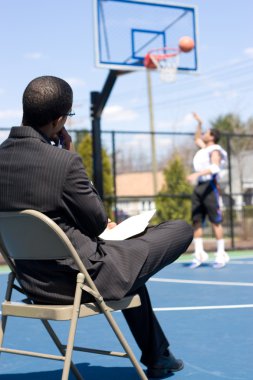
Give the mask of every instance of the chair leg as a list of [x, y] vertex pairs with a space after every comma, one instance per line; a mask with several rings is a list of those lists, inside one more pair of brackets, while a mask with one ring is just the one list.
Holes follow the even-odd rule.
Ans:
[[136, 370], [140, 378], [140, 379], [144, 380], [148, 380], [148, 379], [145, 373], [140, 365], [128, 343], [123, 335], [116, 322], [111, 313], [106, 308], [106, 307], [107, 306], [101, 305], [101, 307], [106, 317], [114, 332], [121, 344], [124, 349], [128, 355], [128, 356]]
[[[7, 286], [5, 296], [5, 300], [10, 301], [12, 293], [12, 289], [14, 282], [15, 278], [15, 274], [16, 273], [12, 272], [10, 274], [9, 272]], [[4, 336], [6, 326], [7, 322], [7, 316], [2, 315], [0, 325], [0, 347], [2, 347]]]
[[[41, 320], [44, 326], [52, 339], [60, 352], [64, 357], [66, 353], [61, 342], [53, 329], [47, 320]], [[73, 373], [77, 380], [84, 380], [83, 376], [80, 373], [77, 368], [71, 360], [70, 367]]]
[[68, 340], [66, 348], [66, 352], [63, 371], [62, 378], [62, 380], [68, 380], [69, 368], [70, 366], [73, 349], [77, 323], [79, 316], [81, 300], [82, 292], [82, 288], [81, 288], [84, 282], [84, 276], [81, 272], [77, 276], [77, 281], [75, 295], [73, 306], [73, 311], [70, 326]]
[[6, 326], [7, 320], [7, 316], [4, 316], [2, 315], [0, 323], [0, 347], [2, 347], [4, 336], [4, 334]]

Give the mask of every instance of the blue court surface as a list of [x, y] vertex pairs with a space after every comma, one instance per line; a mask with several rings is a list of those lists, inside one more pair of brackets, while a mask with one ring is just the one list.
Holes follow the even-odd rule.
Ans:
[[[226, 379], [231, 380], [253, 380], [253, 252], [245, 252], [240, 255], [236, 253], [231, 253], [231, 261], [227, 267], [216, 271], [209, 264], [193, 270], [188, 267], [190, 256], [186, 255], [181, 259], [162, 271], [148, 282], [148, 286], [156, 315], [171, 343], [171, 349], [175, 356], [184, 359], [185, 369], [171, 376], [175, 380], [189, 379], [196, 380]], [[0, 380], [56, 380], [61, 378], [62, 363], [54, 361], [7, 354], [2, 354], [0, 358]], [[81, 353], [74, 353], [73, 359], [86, 380], [138, 380], [139, 378], [128, 359], [117, 358]], [[6, 342], [10, 348], [19, 343], [19, 348], [30, 350], [36, 349], [41, 352], [48, 350], [52, 347], [51, 353], [58, 353], [51, 343], [49, 338], [40, 321], [34, 321], [23, 319], [9, 318], [7, 327]], [[84, 341], [86, 346], [108, 349], [122, 350], [102, 315], [81, 320], [78, 326], [76, 345], [81, 345]], [[114, 315], [139, 359], [140, 353], [122, 315], [119, 311]], [[0, 276], [0, 296], [3, 301], [7, 275], [3, 270]], [[56, 328], [60, 336], [65, 337], [67, 324], [60, 322]], [[75, 379], [71, 374], [70, 379]]]

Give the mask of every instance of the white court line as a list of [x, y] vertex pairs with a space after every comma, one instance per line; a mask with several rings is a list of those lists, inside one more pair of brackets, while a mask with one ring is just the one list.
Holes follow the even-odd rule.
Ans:
[[[180, 311], [199, 310], [210, 310], [229, 309], [251, 309], [253, 308], [253, 304], [246, 304], [244, 305], [225, 305], [205, 306], [190, 306], [170, 307], [153, 307], [153, 310], [156, 311]], [[120, 310], [117, 310], [116, 313], [119, 312], [120, 314]], [[0, 316], [2, 313], [3, 312], [0, 312]]]
[[214, 281], [210, 281], [192, 280], [174, 279], [160, 278], [152, 277], [154, 278], [150, 278], [149, 281], [156, 282], [178, 283], [189, 284], [213, 285], [232, 286], [238, 286], [253, 287], [253, 283], [243, 282], [230, 282]]
[[180, 311], [199, 310], [208, 310], [227, 309], [236, 309], [253, 308], [253, 304], [246, 304], [242, 305], [234, 305], [208, 306], [201, 306], [183, 307], [173, 307], [157, 308], [153, 308], [154, 311]]
[[253, 265], [253, 261], [249, 261], [237, 260], [233, 260], [235, 261], [230, 261], [228, 265], [232, 264], [239, 265]]
[[[205, 306], [201, 306], [181, 307], [164, 307], [158, 308], [154, 307], [153, 310], [158, 312], [161, 311], [184, 311], [203, 310], [209, 310], [228, 309], [236, 309], [253, 308], [253, 304], [246, 304], [242, 305], [231, 305]], [[117, 312], [119, 313], [121, 311], [116, 311], [117, 314]], [[3, 312], [0, 312], [0, 316], [2, 313]]]

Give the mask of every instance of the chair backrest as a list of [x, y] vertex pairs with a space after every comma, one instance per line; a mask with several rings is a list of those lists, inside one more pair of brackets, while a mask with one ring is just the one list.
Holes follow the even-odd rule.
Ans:
[[50, 260], [63, 259], [69, 257], [73, 258], [80, 272], [84, 274], [86, 282], [93, 291], [96, 296], [101, 297], [95, 285], [82, 261], [69, 239], [59, 226], [51, 219], [39, 211], [27, 210], [12, 212], [0, 212], [0, 250], [11, 270], [15, 272], [15, 267], [12, 263], [12, 259], [21, 260]]
[[57, 259], [62, 259], [71, 256], [71, 251], [73, 247], [66, 235], [63, 232], [52, 220], [45, 215], [35, 210], [26, 210], [18, 212], [0, 212], [0, 241], [10, 257], [14, 259], [44, 260]]
[[59, 226], [47, 216], [40, 212], [35, 210], [21, 210], [23, 211], [11, 212], [0, 212], [0, 244], [2, 253], [12, 259], [27, 260], [53, 260], [66, 258], [72, 256], [81, 272], [87, 275], [87, 271], [75, 249], [69, 239]]

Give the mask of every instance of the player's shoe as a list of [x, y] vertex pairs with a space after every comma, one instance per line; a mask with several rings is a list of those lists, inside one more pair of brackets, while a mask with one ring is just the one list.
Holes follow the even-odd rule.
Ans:
[[214, 269], [220, 269], [226, 266], [226, 265], [230, 260], [230, 258], [228, 254], [225, 251], [221, 253], [220, 252], [218, 254], [218, 252], [214, 255], [216, 256], [215, 259], [213, 266]]
[[194, 253], [194, 258], [191, 264], [190, 265], [190, 269], [194, 269], [200, 266], [205, 262], [207, 261], [209, 257], [207, 253], [205, 251], [201, 251], [203, 252]]

